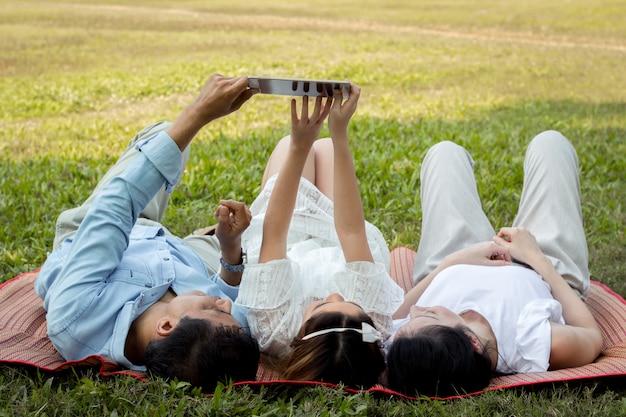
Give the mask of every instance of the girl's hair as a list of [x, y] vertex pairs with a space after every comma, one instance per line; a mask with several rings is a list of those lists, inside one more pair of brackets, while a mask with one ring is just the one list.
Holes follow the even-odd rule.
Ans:
[[476, 352], [467, 333], [468, 329], [463, 326], [451, 327], [436, 325], [423, 328], [419, 333], [408, 336], [397, 337], [391, 345], [387, 356], [388, 368], [387, 378], [389, 386], [396, 391], [411, 395], [418, 394], [430, 396], [445, 397], [479, 391], [488, 385], [492, 374], [492, 362], [488, 353], [489, 346], [483, 346], [483, 352]]
[[378, 343], [367, 343], [362, 340], [363, 335], [357, 332], [333, 332], [317, 336], [307, 340], [301, 340], [304, 336], [318, 330], [341, 327], [361, 329], [363, 321], [374, 327], [372, 319], [364, 312], [354, 316], [336, 312], [316, 314], [304, 323], [291, 345], [293, 349], [287, 358], [285, 371], [282, 376], [288, 380], [297, 380], [320, 381], [344, 385], [348, 387], [359, 388], [368, 388], [376, 384], [380, 375], [385, 367], [384, 356]]

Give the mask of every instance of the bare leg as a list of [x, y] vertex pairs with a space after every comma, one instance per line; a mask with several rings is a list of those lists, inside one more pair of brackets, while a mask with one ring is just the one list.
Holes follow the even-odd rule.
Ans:
[[316, 141], [313, 146], [315, 157], [315, 184], [318, 189], [330, 199], [333, 200], [334, 163], [334, 152], [332, 139], [328, 138], [324, 138]]
[[[278, 172], [288, 156], [288, 152], [291, 139], [290, 136], [284, 136], [278, 143], [271, 154], [265, 169], [262, 181], [261, 189], [263, 189], [268, 179]], [[308, 156], [303, 171], [302, 176], [315, 185], [315, 158], [314, 153], [312, 150]]]

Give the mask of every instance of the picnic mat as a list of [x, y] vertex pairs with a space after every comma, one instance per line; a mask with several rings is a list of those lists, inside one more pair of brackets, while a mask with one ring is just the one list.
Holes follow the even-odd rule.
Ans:
[[[91, 356], [79, 361], [65, 361], [55, 349], [46, 334], [45, 312], [42, 307], [42, 300], [34, 293], [33, 284], [38, 272], [34, 271], [22, 274], [0, 285], [0, 363], [6, 363], [33, 366], [48, 371], [59, 371], [74, 367], [98, 367], [101, 375], [107, 376], [120, 374], [129, 375], [142, 380], [147, 380], [144, 373], [124, 369], [108, 359], [98, 356]], [[626, 376], [626, 301], [606, 286], [592, 280], [587, 303], [603, 332], [603, 353], [594, 363], [579, 367], [553, 371], [508, 375], [493, 378], [489, 386], [482, 391], [468, 394], [473, 395], [486, 391], [549, 383], [603, 378], [615, 376]], [[391, 251], [391, 275], [405, 291], [412, 286], [412, 271], [416, 252], [409, 248], [400, 247]], [[258, 370], [256, 381], [239, 382], [232, 385], [263, 385], [288, 384], [293, 386], [316, 385], [336, 386], [331, 384], [309, 381], [284, 381], [279, 379], [279, 374], [262, 366]], [[366, 391], [412, 398], [387, 389], [380, 384]], [[350, 392], [358, 392], [347, 388], [342, 388]]]

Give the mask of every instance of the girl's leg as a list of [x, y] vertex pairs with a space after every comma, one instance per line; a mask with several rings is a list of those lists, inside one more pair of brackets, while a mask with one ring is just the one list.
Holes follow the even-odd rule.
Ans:
[[315, 184], [318, 189], [330, 199], [333, 200], [334, 165], [334, 152], [332, 140], [331, 138], [326, 138], [315, 141], [313, 146], [315, 157]]
[[585, 297], [590, 283], [588, 267], [588, 251], [582, 219], [580, 187], [578, 173], [578, 160], [575, 149], [563, 135], [555, 131], [546, 131], [536, 136], [531, 142], [527, 149], [524, 166], [524, 186], [517, 216], [513, 225], [525, 227], [534, 234], [541, 249], [548, 256], [559, 273], [581, 297]]
[[436, 268], [446, 255], [476, 243], [491, 240], [495, 233], [493, 228], [482, 209], [473, 170], [474, 162], [468, 152], [460, 146], [445, 140], [433, 146], [428, 152], [423, 161], [420, 175], [421, 181], [420, 194], [422, 209], [422, 230], [413, 275], [414, 284], [418, 282]]
[[[279, 141], [271, 154], [266, 166], [262, 180], [261, 189], [263, 189], [268, 179], [278, 172], [288, 156], [288, 152], [291, 139], [290, 136], [285, 136]], [[315, 161], [314, 154], [311, 150], [309, 154], [301, 175], [315, 185]]]
[[[61, 242], [75, 233], [87, 212], [93, 199], [97, 196], [102, 188], [113, 178], [122, 173], [138, 153], [135, 148], [135, 144], [140, 141], [148, 138], [168, 128], [170, 124], [169, 122], [160, 122], [148, 126], [140, 131], [130, 142], [128, 147], [118, 160], [107, 172], [101, 179], [92, 193], [81, 206], [62, 212], [57, 219], [54, 243], [54, 248], [58, 247]], [[169, 197], [164, 188], [150, 201], [146, 208], [139, 214], [138, 224], [153, 224], [160, 223], [164, 215]], [[189, 159], [189, 145], [183, 153], [183, 165], [184, 167]]]

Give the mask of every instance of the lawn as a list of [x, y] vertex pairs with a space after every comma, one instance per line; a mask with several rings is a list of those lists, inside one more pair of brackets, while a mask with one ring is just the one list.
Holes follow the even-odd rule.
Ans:
[[[547, 129], [558, 129], [570, 139], [579, 152], [584, 220], [588, 238], [591, 276], [626, 297], [626, 71], [626, 3], [614, 0], [497, 1], [477, 0], [341, 0], [299, 1], [243, 0], [179, 1], [139, 0], [130, 4], [106, 0], [53, 2], [1, 0], [0, 5], [0, 218], [0, 282], [40, 266], [51, 248], [55, 219], [61, 210], [80, 204], [137, 131], [154, 120], [173, 119], [212, 73], [351, 79], [364, 89], [350, 132], [366, 217], [381, 229], [390, 247], [404, 245], [416, 249], [420, 234], [419, 175], [420, 160], [433, 143], [449, 139], [465, 146], [476, 159], [476, 175], [485, 210], [496, 228], [512, 223], [521, 192], [523, 152], [533, 135]], [[622, 415], [626, 410], [623, 382], [616, 380], [490, 393], [455, 402], [407, 401], [395, 398], [351, 395], [323, 388], [225, 389], [208, 398], [184, 385], [159, 380], [143, 383], [127, 377], [103, 378], [86, 369], [58, 374], [43, 374], [27, 368], [0, 366], [0, 415], [248, 414], [359, 415]], [[194, 143], [190, 164], [168, 207], [165, 224], [179, 236], [213, 222], [211, 215], [220, 197], [251, 202], [259, 189], [263, 168], [274, 144], [289, 131], [289, 101], [286, 97], [256, 96], [238, 112], [207, 127]]]

